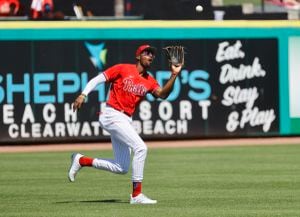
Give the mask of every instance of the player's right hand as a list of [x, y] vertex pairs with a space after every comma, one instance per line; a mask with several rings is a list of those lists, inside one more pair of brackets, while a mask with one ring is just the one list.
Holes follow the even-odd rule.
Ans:
[[76, 99], [73, 104], [73, 109], [74, 113], [75, 111], [80, 109], [82, 105], [82, 104], [85, 100], [86, 96], [84, 94], [80, 94]]

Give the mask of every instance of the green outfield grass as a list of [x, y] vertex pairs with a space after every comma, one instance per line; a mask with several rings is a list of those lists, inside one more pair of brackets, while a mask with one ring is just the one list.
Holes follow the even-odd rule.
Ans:
[[[292, 146], [263, 146], [241, 147], [204, 148], [154, 149], [150, 149], [146, 165], [145, 180], [143, 185], [144, 193], [158, 200], [158, 204], [145, 206], [128, 204], [129, 195], [131, 190], [130, 175], [116, 175], [90, 168], [83, 169], [78, 175], [75, 183], [69, 183], [67, 179], [67, 171], [69, 166], [70, 152], [32, 153], [0, 154], [0, 216], [7, 217], [17, 216], [24, 217], [139, 217], [147, 216], [152, 217], [300, 217], [300, 144]], [[93, 156], [111, 157], [111, 151], [96, 151], [83, 153]]]
[[261, 5], [262, 1], [260, 0], [223, 0], [224, 5], [240, 5], [244, 3], [251, 3], [257, 6]]

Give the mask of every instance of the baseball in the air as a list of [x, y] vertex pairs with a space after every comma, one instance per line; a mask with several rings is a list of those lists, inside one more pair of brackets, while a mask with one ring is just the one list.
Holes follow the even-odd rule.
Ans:
[[202, 12], [203, 11], [203, 7], [201, 5], [197, 5], [195, 8], [196, 11], [198, 12]]

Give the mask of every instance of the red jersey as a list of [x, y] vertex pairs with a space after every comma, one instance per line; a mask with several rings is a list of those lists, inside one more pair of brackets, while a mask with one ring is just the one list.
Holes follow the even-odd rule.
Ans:
[[31, 16], [33, 19], [37, 19], [42, 17], [43, 16], [42, 14], [44, 13], [53, 11], [54, 6], [53, 1], [54, 0], [32, 0], [31, 7]]
[[111, 82], [109, 97], [107, 103], [109, 105], [117, 110], [123, 111], [127, 114], [131, 116], [134, 112], [136, 107], [144, 98], [147, 93], [153, 93], [160, 86], [157, 82], [153, 77], [148, 74], [140, 75], [136, 67], [136, 65], [132, 64], [118, 64], [108, 69], [103, 73], [105, 76], [108, 82]]
[[[20, 4], [19, 0], [0, 0], [0, 16], [12, 16], [17, 15], [17, 14], [19, 10]], [[11, 7], [13, 7], [13, 11], [11, 11]]]

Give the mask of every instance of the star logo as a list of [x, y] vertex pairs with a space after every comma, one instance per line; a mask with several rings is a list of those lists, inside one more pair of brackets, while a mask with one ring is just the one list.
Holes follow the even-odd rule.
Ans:
[[85, 45], [88, 50], [90, 54], [90, 59], [93, 64], [98, 70], [102, 70], [106, 62], [107, 49], [104, 49], [105, 44], [103, 43], [97, 44], [93, 44], [86, 42], [85, 41]]

